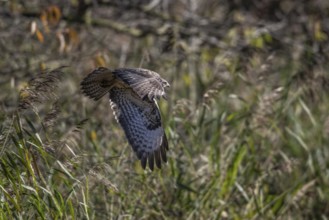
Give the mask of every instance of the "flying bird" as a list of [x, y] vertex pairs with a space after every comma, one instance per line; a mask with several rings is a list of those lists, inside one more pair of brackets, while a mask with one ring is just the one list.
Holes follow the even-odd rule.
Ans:
[[170, 86], [168, 82], [162, 78], [158, 73], [146, 69], [136, 68], [120, 68], [112, 70], [104, 67], [99, 67], [87, 75], [81, 83], [81, 89], [85, 95], [97, 101], [105, 95], [109, 94], [110, 104], [116, 119], [123, 129], [126, 137], [138, 158], [141, 162], [141, 165], [145, 170], [147, 162], [150, 169], [154, 170], [154, 162], [160, 170], [162, 162], [167, 162], [166, 152], [168, 149], [168, 141], [162, 125], [160, 112], [156, 100], [162, 97], [166, 99], [165, 88]]

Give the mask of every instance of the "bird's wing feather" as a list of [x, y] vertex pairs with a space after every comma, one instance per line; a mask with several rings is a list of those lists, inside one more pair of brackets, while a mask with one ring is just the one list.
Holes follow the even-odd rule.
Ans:
[[113, 71], [113, 74], [119, 78], [133, 89], [142, 99], [146, 97], [148, 97], [149, 100], [153, 100], [153, 98], [159, 98], [165, 96], [165, 91], [163, 85], [162, 86], [160, 75], [155, 72], [148, 70], [138, 68], [140, 69], [120, 68], [122, 69], [117, 69]]
[[116, 118], [122, 127], [129, 142], [137, 156], [141, 161], [142, 167], [145, 169], [147, 161], [151, 170], [153, 170], [155, 163], [158, 168], [161, 168], [161, 161], [167, 162], [166, 154], [166, 150], [168, 150], [168, 142], [161, 123], [161, 118], [159, 110], [155, 102], [148, 101], [140, 99], [132, 89], [125, 89], [113, 88], [110, 92], [110, 96], [111, 106], [114, 112]]
[[108, 93], [111, 88], [116, 82], [117, 81], [114, 76], [109, 69], [102, 67], [100, 67], [91, 72], [87, 77], [85, 77], [81, 83], [81, 88], [84, 94], [89, 97], [95, 100], [99, 100], [102, 97], [107, 93]]

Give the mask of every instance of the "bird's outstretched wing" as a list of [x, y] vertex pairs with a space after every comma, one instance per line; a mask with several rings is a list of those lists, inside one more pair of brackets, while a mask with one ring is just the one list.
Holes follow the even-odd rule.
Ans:
[[113, 74], [118, 78], [128, 85], [143, 99], [147, 96], [149, 100], [153, 100], [155, 98], [165, 97], [165, 87], [169, 87], [169, 83], [160, 77], [158, 73], [148, 70], [139, 68], [121, 68], [113, 70]]
[[111, 106], [114, 112], [115, 117], [122, 127], [129, 142], [137, 156], [141, 160], [141, 164], [144, 170], [148, 161], [150, 169], [153, 170], [155, 163], [158, 168], [161, 168], [161, 161], [167, 162], [166, 152], [168, 149], [168, 144], [166, 135], [162, 126], [160, 113], [155, 101], [143, 100], [131, 89], [117, 88], [112, 88], [110, 94]]
[[81, 88], [84, 94], [89, 97], [97, 101], [98, 100], [110, 91], [111, 88], [116, 84], [117, 80], [116, 78], [109, 69], [103, 67], [99, 67], [93, 71], [86, 77], [85, 77], [81, 83]]

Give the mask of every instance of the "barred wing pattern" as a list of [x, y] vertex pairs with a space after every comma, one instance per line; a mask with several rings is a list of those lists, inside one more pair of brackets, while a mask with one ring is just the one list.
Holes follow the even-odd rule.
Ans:
[[103, 97], [104, 95], [108, 93], [111, 88], [112, 85], [113, 87], [116, 83], [116, 78], [112, 75], [110, 70], [106, 68], [102, 67], [100, 67], [93, 71], [86, 77], [84, 79], [81, 83], [82, 90], [84, 94], [90, 98], [94, 99], [96, 101]]
[[144, 101], [140, 103], [140, 98], [136, 96], [133, 90], [129, 89], [113, 89], [110, 93], [111, 106], [114, 112], [115, 117], [122, 127], [130, 144], [140, 160], [143, 168], [145, 169], [147, 161], [151, 170], [153, 170], [155, 161], [158, 168], [161, 168], [161, 159], [165, 162], [167, 162], [166, 154], [166, 150], [168, 150], [168, 146], [167, 139], [162, 126], [160, 113], [155, 102]]
[[169, 83], [161, 78], [159, 74], [155, 72], [149, 70], [138, 68], [134, 69], [130, 68], [121, 68], [113, 71], [113, 74], [119, 78], [132, 88], [142, 99], [146, 96], [147, 96], [149, 100], [153, 100], [155, 98], [165, 97], [165, 92], [164, 88], [169, 87]]
[[96, 100], [109, 93], [110, 102], [116, 119], [122, 127], [130, 145], [131, 145], [138, 158], [141, 162], [142, 166], [145, 170], [147, 162], [152, 171], [154, 168], [154, 162], [158, 168], [161, 168], [161, 162], [167, 162], [166, 152], [168, 149], [168, 144], [166, 135], [162, 126], [160, 113], [155, 98], [165, 97], [165, 92], [164, 88], [169, 86], [169, 83], [163, 79], [155, 72], [149, 70], [137, 68], [124, 68], [116, 69], [112, 71], [104, 67], [100, 67], [89, 74], [81, 83], [82, 90], [85, 95]]

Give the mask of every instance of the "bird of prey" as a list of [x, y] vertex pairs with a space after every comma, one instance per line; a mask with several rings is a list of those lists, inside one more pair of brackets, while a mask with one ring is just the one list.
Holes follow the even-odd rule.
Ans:
[[109, 93], [110, 104], [116, 119], [123, 129], [127, 139], [141, 163], [144, 170], [148, 161], [150, 170], [154, 170], [154, 162], [159, 169], [162, 162], [167, 162], [166, 152], [168, 149], [168, 141], [162, 125], [160, 113], [156, 100], [162, 97], [166, 99], [165, 88], [170, 86], [168, 82], [162, 78], [158, 73], [146, 69], [136, 68], [120, 68], [112, 70], [103, 67], [99, 67], [90, 73], [81, 83], [81, 88], [84, 94], [90, 98], [98, 100]]

